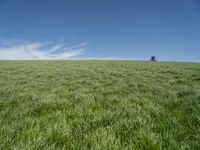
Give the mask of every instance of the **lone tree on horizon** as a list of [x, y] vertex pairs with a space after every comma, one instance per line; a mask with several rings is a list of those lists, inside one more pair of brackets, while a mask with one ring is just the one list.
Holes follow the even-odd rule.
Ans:
[[152, 56], [150, 60], [151, 61], [156, 61], [156, 57], [154, 56]]

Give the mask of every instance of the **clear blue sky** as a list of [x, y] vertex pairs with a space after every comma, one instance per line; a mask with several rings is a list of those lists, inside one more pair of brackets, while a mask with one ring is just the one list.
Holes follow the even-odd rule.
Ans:
[[[42, 55], [41, 59], [50, 57], [58, 59], [71, 58], [96, 58], [133, 59], [148, 59], [153, 55], [157, 56], [160, 60], [175, 61], [200, 61], [200, 0], [0, 0], [0, 59], [14, 59], [23, 55], [23, 58], [28, 58], [37, 57], [33, 51], [37, 52], [38, 56]], [[28, 44], [29, 49], [25, 50]], [[50, 44], [43, 44], [50, 42]], [[28, 54], [22, 54], [28, 52]], [[19, 54], [19, 56], [13, 56]]]

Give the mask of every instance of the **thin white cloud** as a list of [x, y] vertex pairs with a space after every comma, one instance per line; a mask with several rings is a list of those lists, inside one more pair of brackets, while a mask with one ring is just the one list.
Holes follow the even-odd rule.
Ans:
[[117, 58], [113, 57], [88, 57], [84, 59], [88, 60], [119, 60]]
[[64, 46], [63, 44], [59, 44], [54, 46], [50, 49], [51, 51], [52, 52], [53, 52], [57, 50], [58, 50]]
[[89, 42], [84, 42], [80, 44], [72, 45], [68, 45], [67, 47], [64, 43], [46, 42], [31, 42], [27, 41], [11, 40], [1, 40], [0, 43], [0, 59], [9, 60], [42, 60], [44, 59], [49, 60], [56, 59], [54, 60], [61, 59], [70, 59], [75, 58], [82, 55], [82, 53], [85, 49], [88, 43]]

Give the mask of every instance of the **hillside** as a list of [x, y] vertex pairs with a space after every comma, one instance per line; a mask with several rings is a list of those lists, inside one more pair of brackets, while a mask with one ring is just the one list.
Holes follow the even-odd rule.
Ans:
[[154, 150], [159, 149], [200, 149], [200, 63], [145, 62], [129, 61], [0, 61], [0, 149], [18, 149], [22, 150], [31, 149], [115, 149], [150, 149]]

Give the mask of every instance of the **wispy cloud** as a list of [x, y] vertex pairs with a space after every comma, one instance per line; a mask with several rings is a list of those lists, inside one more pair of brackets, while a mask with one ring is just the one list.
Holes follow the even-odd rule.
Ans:
[[58, 42], [51, 42], [53, 41], [47, 42], [34, 42], [18, 40], [0, 40], [0, 59], [9, 60], [42, 60], [44, 59], [49, 60], [56, 59], [54, 60], [61, 59], [70, 59], [75, 58], [81, 56], [83, 52], [86, 48], [88, 44], [88, 42], [85, 42], [73, 45], [65, 44], [63, 41], [62, 43]]
[[118, 58], [112, 57], [88, 57], [84, 59], [88, 60], [120, 60]]

